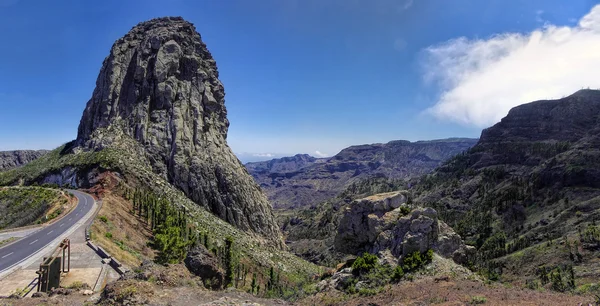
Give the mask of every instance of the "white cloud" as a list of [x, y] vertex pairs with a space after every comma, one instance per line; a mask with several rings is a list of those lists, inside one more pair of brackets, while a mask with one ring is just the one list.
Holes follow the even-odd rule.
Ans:
[[413, 4], [413, 0], [406, 0], [403, 5], [402, 7], [404, 9], [402, 10], [406, 10], [410, 8]]
[[252, 155], [252, 156], [257, 157], [275, 157], [275, 154], [267, 153], [255, 153], [253, 154]]
[[315, 150], [315, 155], [318, 157], [324, 158], [322, 157], [328, 157], [329, 155], [325, 153], [323, 153], [317, 150], [316, 152]]
[[600, 88], [600, 5], [597, 5], [574, 26], [558, 26], [546, 24], [541, 28], [529, 33], [504, 33], [485, 39], [469, 39], [462, 37], [425, 49], [424, 76], [425, 81], [437, 84], [442, 91], [436, 104], [426, 111], [437, 117], [467, 125], [486, 127], [500, 120], [514, 106], [537, 100], [563, 97], [585, 87]]

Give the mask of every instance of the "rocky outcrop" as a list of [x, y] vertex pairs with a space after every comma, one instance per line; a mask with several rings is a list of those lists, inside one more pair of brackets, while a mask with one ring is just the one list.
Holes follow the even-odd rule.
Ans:
[[214, 290], [221, 289], [224, 283], [225, 277], [225, 273], [219, 265], [217, 258], [206, 249], [202, 244], [189, 251], [184, 261], [187, 268], [193, 273], [201, 278], [206, 285], [209, 284], [210, 288]]
[[34, 160], [35, 160], [48, 153], [48, 151], [44, 150], [18, 150], [16, 151], [6, 151], [0, 152], [0, 171], [3, 171], [22, 166]]
[[215, 62], [193, 25], [179, 17], [171, 17], [150, 20], [139, 24], [113, 45], [109, 56], [104, 60], [92, 97], [86, 105], [79, 127], [75, 150], [99, 150], [117, 145], [123, 138], [133, 138], [143, 147], [142, 152], [154, 171], [186, 194], [192, 200], [238, 228], [255, 232], [281, 245], [281, 237], [267, 199], [228, 146], [226, 140], [229, 123], [226, 114], [224, 88], [218, 78], [218, 70]]
[[393, 226], [394, 221], [401, 217], [400, 205], [405, 205], [407, 198], [405, 193], [397, 192], [390, 192], [392, 193], [379, 194], [355, 201], [343, 209], [343, 215], [338, 226], [337, 234], [335, 238], [335, 247], [337, 251], [344, 253], [358, 254], [370, 250], [381, 232], [388, 230]]
[[466, 246], [458, 235], [447, 225], [438, 219], [437, 212], [431, 208], [418, 208], [411, 210], [406, 203], [407, 197], [405, 192], [393, 192], [391, 193], [379, 194], [355, 201], [346, 207], [341, 218], [334, 244], [336, 250], [343, 253], [358, 255], [364, 252], [384, 254], [389, 251], [395, 258], [400, 258], [416, 251], [423, 253], [430, 249], [445, 257], [452, 258], [459, 263], [465, 263], [468, 256], [472, 254], [473, 250]]
[[431, 171], [443, 162], [475, 145], [476, 139], [455, 138], [438, 140], [412, 142], [400, 140], [382, 144], [376, 144], [353, 146], [347, 148], [331, 158], [312, 158], [307, 155], [300, 155], [263, 162], [249, 163], [245, 166], [267, 195], [275, 209], [303, 208], [318, 204], [336, 196], [350, 185], [367, 178], [378, 177], [384, 177], [395, 180], [417, 177]]

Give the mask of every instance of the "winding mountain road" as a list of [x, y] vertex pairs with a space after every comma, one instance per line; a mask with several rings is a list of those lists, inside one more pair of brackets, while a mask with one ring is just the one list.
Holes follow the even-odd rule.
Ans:
[[58, 221], [24, 237], [15, 243], [0, 248], [0, 274], [14, 267], [50, 244], [73, 227], [81, 225], [84, 217], [93, 209], [95, 201], [90, 195], [74, 190], [69, 190], [72, 194], [76, 196], [79, 202], [75, 209]]

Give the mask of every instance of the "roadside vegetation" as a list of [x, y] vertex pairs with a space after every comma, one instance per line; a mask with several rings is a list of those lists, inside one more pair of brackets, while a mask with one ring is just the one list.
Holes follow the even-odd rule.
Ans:
[[60, 191], [41, 187], [14, 187], [10, 188], [0, 188], [0, 230], [20, 227], [29, 225], [40, 224], [51, 220], [57, 217], [67, 210], [67, 205], [69, 201], [68, 195]]

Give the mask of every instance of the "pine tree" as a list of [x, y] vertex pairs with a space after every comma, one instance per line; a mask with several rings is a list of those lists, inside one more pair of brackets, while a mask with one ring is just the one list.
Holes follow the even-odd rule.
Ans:
[[[251, 294], [254, 294], [254, 292], [257, 287], [257, 282], [256, 275], [254, 272], [253, 275], [251, 285]], [[258, 295], [258, 292], [257, 293]]]
[[226, 286], [231, 286], [233, 285], [233, 281], [235, 277], [235, 267], [233, 259], [233, 238], [229, 237], [227, 237], [225, 241], [225, 251], [224, 262], [226, 270], [226, 281], [225, 279]]

